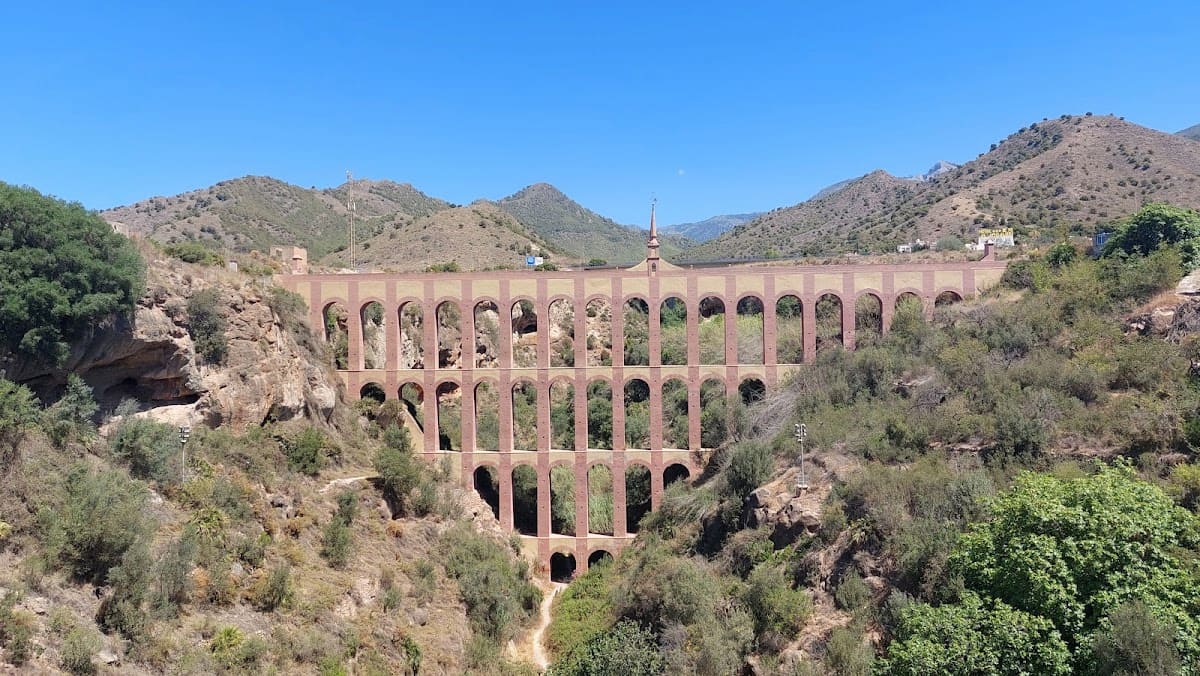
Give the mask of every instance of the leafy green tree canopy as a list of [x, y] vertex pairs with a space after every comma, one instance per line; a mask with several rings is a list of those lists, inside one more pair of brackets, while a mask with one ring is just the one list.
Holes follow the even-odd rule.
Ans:
[[1162, 247], [1179, 245], [1186, 266], [1190, 269], [1200, 264], [1200, 212], [1163, 203], [1154, 203], [1146, 206], [1130, 217], [1106, 243], [1103, 252], [1105, 258], [1121, 252], [1131, 255], [1147, 255]]
[[45, 196], [30, 188], [17, 187], [0, 182], [0, 351], [60, 366], [68, 355], [70, 342], [82, 335], [94, 323], [114, 313], [131, 312], [143, 288], [143, 262], [130, 241], [114, 233], [104, 221], [80, 205]]
[[894, 642], [890, 646], [886, 665], [881, 672], [900, 676], [934, 674], [989, 675], [1023, 674], [1064, 675], [1069, 673], [1070, 652], [1051, 622], [1013, 608], [1000, 601], [987, 602], [968, 592], [960, 602], [936, 607], [921, 603], [909, 605], [901, 612]]
[[1019, 610], [1050, 620], [1078, 656], [1089, 653], [1094, 635], [1104, 618], [1129, 599], [1142, 599], [1155, 614], [1176, 628], [1176, 644], [1186, 663], [1194, 664], [1200, 653], [1200, 582], [1180, 553], [1200, 544], [1195, 516], [1177, 505], [1158, 487], [1137, 479], [1127, 466], [1101, 468], [1095, 475], [1066, 479], [1035, 473], [1020, 474], [1011, 490], [997, 498], [993, 506], [994, 518], [964, 535], [950, 560], [951, 568], [962, 575], [968, 589], [996, 598]]

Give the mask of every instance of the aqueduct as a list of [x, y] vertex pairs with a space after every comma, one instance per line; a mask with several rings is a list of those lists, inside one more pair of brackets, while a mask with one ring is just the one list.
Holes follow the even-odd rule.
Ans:
[[[282, 283], [307, 300], [312, 326], [342, 332], [347, 345], [339, 371], [349, 393], [404, 401], [427, 459], [450, 457], [462, 483], [487, 498], [504, 527], [521, 532], [526, 549], [551, 569], [616, 553], [634, 534], [641, 515], [658, 507], [667, 483], [697, 475], [710, 449], [724, 439], [706, 411], [735, 393], [752, 400], [816, 357], [817, 348], [838, 343], [852, 350], [858, 334], [886, 334], [899, 302], [919, 302], [928, 316], [939, 302], [967, 297], [998, 281], [1006, 267], [987, 251], [980, 261], [910, 265], [750, 265], [683, 269], [659, 259], [653, 222], [646, 261], [626, 269], [401, 274], [383, 273], [285, 275]], [[329, 322], [328, 308], [344, 307], [344, 326]], [[573, 512], [551, 514], [555, 498], [573, 505]], [[597, 490], [612, 496], [608, 503], [594, 501]]]

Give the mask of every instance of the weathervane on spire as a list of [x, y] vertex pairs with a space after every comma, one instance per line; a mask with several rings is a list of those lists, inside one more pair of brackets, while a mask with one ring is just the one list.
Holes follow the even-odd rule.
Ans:
[[657, 235], [657, 231], [655, 213], [657, 200], [656, 195], [652, 194], [650, 225], [650, 230], [647, 245], [647, 260], [651, 262], [652, 269], [656, 272], [657, 262], [659, 259], [659, 243]]

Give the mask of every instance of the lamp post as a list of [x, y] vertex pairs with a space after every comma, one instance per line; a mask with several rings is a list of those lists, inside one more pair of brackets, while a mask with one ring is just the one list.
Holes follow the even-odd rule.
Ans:
[[186, 444], [190, 436], [190, 428], [187, 426], [179, 426], [179, 441], [181, 445], [181, 484], [186, 480]]
[[795, 424], [795, 437], [799, 444], [800, 448], [800, 473], [797, 482], [797, 488], [802, 491], [807, 490], [809, 487], [807, 480], [805, 464], [805, 442], [807, 434], [806, 424], [802, 423]]

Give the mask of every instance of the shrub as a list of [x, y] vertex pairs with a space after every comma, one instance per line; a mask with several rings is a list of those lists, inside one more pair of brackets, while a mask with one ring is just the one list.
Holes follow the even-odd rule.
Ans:
[[39, 411], [34, 394], [27, 388], [0, 377], [0, 476], [4, 475], [17, 462], [19, 455], [19, 445], [26, 431], [36, 423]]
[[68, 377], [66, 388], [62, 397], [43, 413], [43, 428], [47, 435], [60, 447], [69, 441], [89, 439], [95, 432], [92, 419], [98, 408], [91, 389], [77, 374], [72, 373]]
[[154, 480], [163, 483], [176, 481], [178, 476], [177, 468], [173, 466], [172, 461], [179, 452], [179, 442], [176, 430], [172, 427], [152, 420], [141, 418], [130, 418], [122, 421], [110, 443], [111, 450], [117, 458], [128, 464], [131, 474], [137, 478]]
[[187, 241], [165, 246], [164, 253], [169, 256], [189, 263], [214, 266], [223, 266], [225, 262], [224, 257], [217, 252], [196, 241]]
[[851, 627], [836, 627], [831, 632], [827, 642], [824, 663], [828, 673], [838, 676], [868, 676], [873, 673], [874, 659], [874, 650], [864, 639], [862, 633]]
[[351, 534], [348, 524], [336, 518], [325, 527], [320, 553], [329, 563], [333, 568], [343, 568], [349, 560], [351, 545]]
[[292, 597], [292, 587], [290, 573], [290, 567], [285, 564], [272, 569], [269, 574], [262, 578], [255, 587], [251, 595], [253, 604], [259, 611], [269, 612], [286, 605]]
[[410, 497], [412, 492], [421, 482], [423, 474], [422, 467], [412, 453], [411, 438], [406, 427], [391, 425], [384, 431], [384, 447], [379, 450], [374, 459], [374, 468], [378, 474], [384, 496], [394, 516], [405, 515], [410, 507]]
[[324, 463], [324, 457], [328, 442], [326, 436], [318, 429], [311, 427], [304, 430], [293, 440], [283, 442], [289, 470], [311, 476], [316, 476]]
[[782, 567], [765, 561], [754, 568], [747, 580], [747, 586], [742, 598], [754, 617], [756, 634], [762, 639], [767, 638], [769, 643], [781, 645], [794, 636], [812, 614], [813, 604], [806, 590], [793, 588]]
[[773, 457], [770, 446], [764, 443], [755, 441], [744, 441], [739, 443], [732, 449], [729, 466], [724, 470], [729, 494], [738, 500], [743, 500], [753, 491], [769, 479], [773, 470]]
[[19, 597], [14, 593], [9, 591], [0, 601], [0, 647], [5, 650], [7, 661], [18, 667], [24, 665], [31, 655], [34, 626], [34, 617], [13, 609]]
[[71, 343], [85, 335], [109, 315], [132, 312], [143, 289], [143, 262], [133, 246], [99, 217], [78, 204], [47, 197], [30, 188], [21, 188], [0, 182], [0, 268], [5, 271], [0, 280], [0, 351], [19, 354], [43, 363], [61, 365], [67, 357]]
[[59, 559], [75, 577], [103, 584], [111, 568], [119, 565], [127, 551], [147, 540], [151, 527], [145, 508], [147, 495], [144, 485], [130, 480], [117, 471], [93, 471], [81, 464], [71, 469], [66, 478], [64, 502], [58, 514], [42, 513], [51, 543], [59, 543]]
[[223, 362], [228, 350], [228, 340], [226, 334], [226, 320], [221, 308], [221, 296], [216, 288], [208, 288], [195, 293], [187, 300], [187, 312], [189, 319], [189, 331], [193, 339], [197, 353], [210, 363], [219, 364]]
[[1175, 628], [1155, 617], [1146, 604], [1136, 599], [1120, 605], [1108, 617], [1109, 628], [1097, 635], [1093, 647], [1093, 673], [1128, 675], [1167, 676], [1179, 673], [1181, 664], [1179, 654], [1174, 644]]
[[841, 609], [853, 612], [860, 610], [867, 606], [871, 600], [871, 593], [869, 588], [856, 570], [852, 570], [845, 575], [835, 590], [835, 600]]
[[622, 621], [603, 633], [597, 635], [547, 672], [548, 676], [585, 676], [593, 674], [619, 674], [623, 676], [652, 676], [663, 673], [665, 665], [654, 635], [650, 631], [634, 622]]
[[528, 581], [528, 571], [523, 564], [512, 560], [506, 550], [488, 538], [476, 532], [469, 524], [460, 522], [443, 534], [440, 546], [443, 552], [447, 574], [457, 581], [472, 629], [496, 644], [501, 644], [512, 636], [518, 626], [528, 620], [538, 608], [541, 600], [541, 592]]
[[67, 671], [78, 676], [88, 675], [96, 673], [96, 668], [92, 658], [99, 649], [99, 642], [93, 632], [81, 627], [75, 627], [66, 634], [60, 653], [60, 664]]

